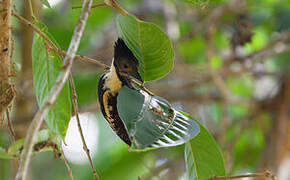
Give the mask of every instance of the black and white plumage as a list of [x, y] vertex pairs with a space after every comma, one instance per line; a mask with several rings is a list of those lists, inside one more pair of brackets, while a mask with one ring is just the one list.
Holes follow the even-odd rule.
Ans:
[[129, 80], [128, 75], [142, 81], [140, 74], [138, 72], [138, 68], [139, 64], [138, 61], [131, 51], [126, 45], [124, 41], [120, 37], [115, 44], [114, 51], [114, 58], [109, 72], [105, 74], [100, 78], [98, 86], [98, 95], [102, 113], [112, 128], [116, 133], [124, 142], [130, 146], [131, 142], [128, 134], [124, 124], [120, 118], [118, 114], [117, 105], [117, 99], [118, 93], [122, 86], [127, 86], [130, 88], [134, 89]]

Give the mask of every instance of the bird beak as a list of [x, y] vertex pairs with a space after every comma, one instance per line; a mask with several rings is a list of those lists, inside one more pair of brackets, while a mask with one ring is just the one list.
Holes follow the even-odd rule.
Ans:
[[141, 76], [138, 71], [137, 69], [136, 71], [132, 71], [129, 73], [130, 75], [131, 76], [138, 80], [142, 83], [143, 83], [142, 77]]

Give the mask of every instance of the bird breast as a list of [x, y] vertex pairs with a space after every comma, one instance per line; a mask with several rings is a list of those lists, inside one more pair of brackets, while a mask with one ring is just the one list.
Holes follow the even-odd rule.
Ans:
[[113, 64], [112, 63], [110, 70], [110, 72], [106, 74], [105, 78], [105, 80], [106, 78], [105, 83], [103, 88], [105, 89], [109, 89], [109, 90], [112, 94], [116, 94], [120, 89], [122, 87], [122, 83], [118, 76], [115, 68]]

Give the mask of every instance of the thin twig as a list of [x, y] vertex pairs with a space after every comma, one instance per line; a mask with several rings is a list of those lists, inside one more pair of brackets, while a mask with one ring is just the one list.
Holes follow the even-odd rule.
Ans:
[[114, 8], [121, 14], [124, 15], [128, 15], [130, 14], [117, 3], [116, 4], [116, 0], [105, 0], [104, 2], [105, 4]]
[[63, 151], [61, 151], [63, 156], [63, 160], [67, 169], [68, 172], [71, 180], [74, 180], [73, 173], [72, 174], [72, 169], [71, 169], [67, 160], [65, 156], [64, 155]]
[[6, 110], [6, 115], [8, 124], [8, 128], [10, 133], [11, 142], [14, 143], [15, 141], [15, 133], [12, 122], [11, 123], [8, 107]]
[[13, 16], [19, 20], [21, 22], [26, 25], [30, 27], [36, 32], [46, 41], [50, 44], [48, 45], [51, 45], [54, 50], [55, 50], [56, 45], [50, 40], [46, 34], [42, 32], [39, 28], [36, 27], [36, 25], [23, 17], [19, 15], [13, 11], [12, 12], [12, 16]]
[[[13, 16], [19, 20], [19, 21], [33, 29], [36, 32], [50, 45], [53, 49], [54, 50], [60, 55], [65, 55], [66, 53], [66, 52], [59, 49], [57, 47], [47, 36], [45, 33], [44, 33], [37, 27], [31, 22], [23, 17], [12, 11], [12, 16]], [[75, 58], [88, 62], [93, 63], [105, 69], [108, 69], [109, 67], [101, 61], [97, 60], [87, 57], [79, 55], [75, 55]]]
[[[102, 61], [91, 58], [84, 56], [80, 55], [76, 55], [75, 58], [91, 63], [95, 64], [101, 67], [105, 70], [108, 70], [110, 67], [102, 62]], [[64, 55], [67, 53], [64, 51], [59, 52]]]
[[[90, 155], [90, 151], [87, 146], [85, 140], [81, 126], [79, 116], [78, 103], [77, 99], [77, 95], [73, 78], [72, 74], [70, 73], [68, 78], [69, 80], [72, 91], [72, 95], [73, 109], [77, 120], [78, 128], [81, 138], [83, 144], [83, 148], [86, 153], [92, 169], [94, 176], [95, 180], [98, 180], [98, 175], [94, 167], [94, 165], [92, 159]], [[60, 56], [63, 58], [63, 57], [61, 54]]]
[[205, 180], [215, 180], [230, 179], [249, 178], [247, 177], [262, 178], [269, 178], [273, 180], [276, 180], [277, 179], [271, 172], [267, 171], [263, 173], [255, 173], [243, 175], [227, 176], [216, 176]]
[[94, 165], [92, 159], [90, 155], [90, 152], [86, 144], [82, 129], [80, 122], [78, 107], [77, 96], [73, 79], [72, 75], [70, 73], [69, 79], [72, 90], [72, 97], [73, 107], [77, 122], [78, 126], [78, 128], [81, 138], [83, 144], [83, 148], [86, 153], [89, 160], [90, 165], [93, 171], [94, 176], [95, 180], [99, 180], [98, 175], [94, 167]]
[[80, 41], [86, 24], [87, 19], [89, 15], [91, 6], [92, 4], [92, 0], [83, 0], [83, 7], [81, 12], [72, 37], [67, 53], [64, 59], [63, 66], [60, 72], [54, 85], [49, 92], [44, 101], [42, 105], [34, 117], [30, 126], [27, 133], [23, 150], [20, 157], [20, 163], [16, 177], [16, 180], [26, 180], [28, 167], [30, 162], [32, 153], [33, 145], [36, 135], [43, 121], [43, 119], [52, 105], [53, 105], [58, 95], [67, 79], [68, 78], [75, 54], [79, 46]]
[[[102, 4], [98, 4], [92, 5], [91, 9], [92, 8], [100, 7], [104, 6], [108, 6], [104, 3], [100, 3]], [[74, 9], [83, 8], [81, 6], [73, 6], [72, 9]]]

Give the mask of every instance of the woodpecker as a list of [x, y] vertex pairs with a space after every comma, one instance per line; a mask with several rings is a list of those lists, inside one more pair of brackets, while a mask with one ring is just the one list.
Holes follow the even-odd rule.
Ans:
[[122, 140], [131, 147], [131, 142], [127, 131], [123, 122], [118, 114], [117, 105], [117, 98], [119, 90], [124, 86], [127, 86], [132, 89], [135, 89], [133, 85], [130, 83], [129, 76], [133, 77], [142, 82], [142, 79], [138, 71], [139, 64], [138, 61], [131, 51], [126, 45], [124, 41], [120, 37], [116, 42], [114, 48], [114, 56], [109, 72], [102, 75], [99, 81], [98, 88], [98, 93], [99, 101], [101, 109], [103, 115], [110, 125], [111, 127]]

